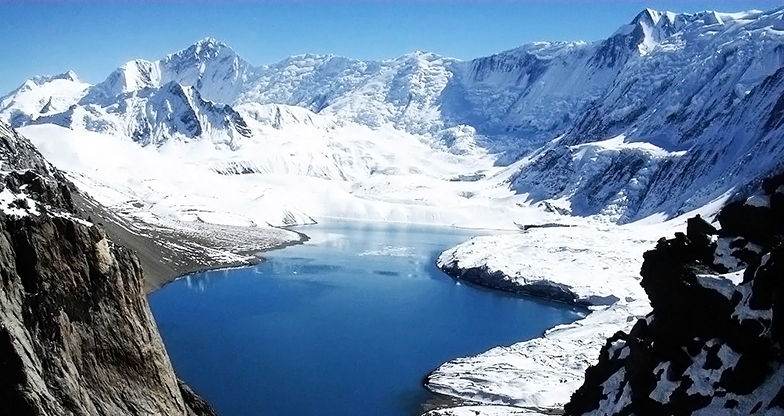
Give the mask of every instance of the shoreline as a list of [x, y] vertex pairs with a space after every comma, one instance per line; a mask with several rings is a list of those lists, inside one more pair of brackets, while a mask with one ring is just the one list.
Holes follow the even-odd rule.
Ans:
[[451, 363], [466, 359], [475, 359], [499, 348], [510, 348], [521, 344], [543, 340], [548, 340], [548, 334], [561, 327], [579, 324], [598, 311], [591, 308], [593, 305], [570, 292], [555, 291], [552, 286], [542, 286], [522, 285], [512, 281], [509, 277], [498, 271], [491, 272], [485, 268], [474, 268], [462, 269], [458, 267], [441, 266], [437, 261], [436, 266], [445, 274], [457, 282], [461, 282], [484, 289], [516, 295], [538, 301], [555, 303], [561, 306], [579, 310], [587, 314], [568, 324], [558, 325], [545, 329], [543, 333], [529, 340], [518, 341], [508, 346], [497, 346], [471, 356], [453, 358], [443, 363], [423, 377], [421, 385], [431, 393], [439, 397], [438, 404], [426, 410], [421, 416], [459, 416], [453, 411], [470, 410], [471, 415], [482, 416], [482, 412], [489, 408], [502, 409], [503, 414], [513, 414], [512, 412], [526, 412], [525, 415], [557, 416], [565, 414], [562, 405], [551, 406], [517, 405], [505, 403], [491, 403], [472, 397], [461, 396], [457, 391], [449, 392], [441, 386], [434, 385], [432, 379], [438, 376], [438, 371]]
[[454, 280], [487, 289], [516, 295], [530, 299], [550, 302], [590, 312], [592, 306], [597, 306], [573, 293], [568, 288], [562, 287], [550, 281], [546, 282], [536, 282], [528, 284], [521, 284], [515, 281], [508, 276], [498, 271], [490, 271], [486, 268], [464, 268], [449, 266], [441, 266], [436, 261], [436, 267]]
[[113, 242], [131, 249], [140, 261], [144, 274], [145, 296], [186, 275], [223, 268], [247, 267], [262, 262], [261, 253], [304, 243], [311, 238], [299, 231], [275, 227], [243, 227], [179, 221], [171, 221], [152, 224], [141, 221], [134, 221], [101, 205], [74, 187], [72, 191], [74, 205], [82, 217], [102, 227]]
[[165, 286], [187, 276], [212, 271], [228, 270], [248, 267], [260, 264], [267, 260], [261, 254], [271, 251], [278, 250], [297, 245], [303, 244], [310, 240], [309, 236], [301, 232], [281, 227], [270, 227], [272, 228], [285, 230], [299, 235], [300, 239], [295, 241], [289, 241], [283, 242], [277, 245], [257, 250], [243, 251], [235, 253], [240, 256], [247, 256], [247, 260], [236, 261], [225, 263], [213, 263], [195, 267], [192, 269], [182, 268], [184, 269], [175, 269], [175, 273], [179, 273], [169, 279], [165, 279], [161, 285], [146, 293], [148, 296], [156, 291], [163, 289]]
[[[650, 312], [650, 304], [636, 274], [644, 252], [650, 248], [660, 232], [643, 237], [635, 230], [613, 229], [537, 228], [523, 233], [477, 237], [443, 252], [435, 265], [453, 279], [486, 288], [558, 303], [591, 312], [569, 324], [555, 325], [536, 338], [490, 349], [475, 355], [454, 358], [435, 369], [425, 377], [423, 384], [431, 392], [451, 397], [466, 403], [429, 411], [426, 416], [491, 415], [528, 411], [532, 414], [558, 414], [584, 380], [586, 368], [595, 363], [606, 339], [619, 330], [627, 332], [636, 321]], [[608, 231], [613, 233], [613, 239], [607, 239]]]
[[[174, 222], [155, 224], [134, 221], [101, 206], [87, 196], [78, 193], [74, 202], [85, 218], [96, 218], [112, 240], [133, 250], [141, 262], [145, 275], [145, 295], [148, 295], [181, 278], [198, 273], [215, 270], [240, 268], [256, 265], [265, 261], [263, 253], [305, 243], [311, 239], [307, 234], [289, 228], [267, 227], [242, 227], [197, 223]], [[439, 372], [456, 362], [477, 359], [500, 348], [510, 349], [521, 344], [540, 343], [538, 353], [546, 356], [549, 348], [562, 341], [549, 336], [565, 327], [581, 326], [585, 320], [595, 316], [599, 312], [588, 308], [592, 302], [562, 287], [557, 282], [532, 290], [511, 282], [508, 275], [487, 269], [481, 270], [482, 279], [473, 279], [465, 274], [466, 269], [436, 264], [438, 268], [452, 279], [465, 282], [489, 290], [513, 294], [543, 301], [558, 303], [566, 307], [577, 308], [591, 313], [571, 324], [561, 325], [548, 329], [541, 335], [528, 341], [519, 342], [507, 347], [496, 347], [472, 357], [450, 359], [424, 376], [422, 384], [425, 389], [441, 398], [436, 406], [422, 410], [429, 415], [437, 415], [441, 412], [463, 407], [482, 407], [488, 404], [481, 396], [450, 388], [443, 384], [443, 374], [438, 381]], [[504, 403], [513, 409], [537, 411], [541, 414], [558, 414], [560, 406], [540, 403]], [[500, 235], [514, 236], [519, 234], [509, 232]], [[483, 376], [480, 368], [477, 377]]]

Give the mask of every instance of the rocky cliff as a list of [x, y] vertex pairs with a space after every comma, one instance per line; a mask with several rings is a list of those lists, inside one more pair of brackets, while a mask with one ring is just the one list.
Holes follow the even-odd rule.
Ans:
[[763, 193], [728, 205], [717, 216], [721, 229], [717, 229], [698, 217], [689, 220], [686, 234], [679, 233], [672, 239], [661, 239], [654, 250], [646, 253], [642, 271], [642, 285], [650, 299], [654, 311], [635, 325], [629, 334], [620, 332], [609, 339], [602, 350], [598, 364], [587, 371], [585, 383], [573, 396], [565, 410], [568, 415], [661, 415], [784, 414], [784, 259], [784, 173], [762, 182]]
[[150, 312], [144, 293], [144, 275], [138, 259], [128, 249], [114, 244], [101, 227], [77, 216], [70, 184], [48, 164], [28, 141], [6, 126], [0, 125], [0, 277], [0, 413], [14, 415], [208, 415], [215, 414], [208, 405], [177, 379]]

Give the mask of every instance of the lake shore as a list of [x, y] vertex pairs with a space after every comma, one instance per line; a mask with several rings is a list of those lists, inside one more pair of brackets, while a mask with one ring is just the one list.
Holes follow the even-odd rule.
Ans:
[[473, 402], [470, 408], [451, 408], [432, 410], [427, 416], [474, 414], [481, 415], [514, 414], [551, 414], [560, 410], [583, 381], [586, 368], [596, 361], [599, 351], [609, 337], [619, 330], [627, 331], [651, 310], [647, 296], [640, 286], [638, 273], [643, 259], [642, 254], [653, 247], [658, 237], [665, 231], [658, 227], [587, 224], [577, 227], [565, 228], [533, 229], [517, 234], [478, 237], [443, 252], [438, 261], [438, 266], [453, 277], [492, 288], [554, 300], [574, 305], [588, 305], [592, 312], [578, 321], [548, 329], [541, 337], [507, 346], [500, 346], [474, 356], [453, 359], [432, 372], [425, 381], [425, 386], [434, 392]]
[[[472, 411], [481, 411], [485, 404], [495, 406], [486, 408], [490, 415], [500, 410], [498, 404], [509, 406], [508, 412], [530, 411], [538, 407], [543, 415], [557, 411], [582, 382], [584, 371], [595, 359], [606, 338], [618, 330], [623, 330], [648, 312], [647, 299], [637, 280], [628, 270], [636, 270], [632, 264], [642, 260], [641, 254], [656, 241], [653, 235], [643, 239], [636, 230], [623, 237], [620, 244], [602, 245], [611, 229], [571, 227], [560, 229], [532, 229], [523, 233], [477, 237], [445, 251], [438, 260], [438, 266], [453, 277], [496, 290], [520, 293], [582, 307], [589, 306], [593, 313], [576, 322], [551, 328], [540, 337], [506, 347], [497, 347], [475, 356], [455, 359], [443, 364], [427, 377], [424, 384], [430, 391], [473, 404]], [[231, 227], [204, 223], [164, 222], [155, 225], [131, 221], [100, 206], [89, 198], [78, 196], [76, 202], [86, 217], [97, 218], [113, 240], [135, 250], [146, 272], [145, 290], [148, 294], [185, 275], [209, 270], [250, 266], [263, 261], [259, 253], [304, 243], [310, 237], [297, 231], [268, 227]], [[604, 262], [613, 265], [609, 279], [598, 282], [583, 277], [601, 272], [590, 267]], [[430, 410], [429, 415], [452, 414], [460, 408]], [[620, 257], [611, 255], [620, 245], [628, 247]], [[560, 269], [541, 268], [542, 264], [561, 265]], [[540, 268], [539, 279], [530, 272]]]
[[106, 231], [112, 241], [134, 250], [142, 265], [145, 275], [145, 292], [148, 294], [185, 275], [215, 269], [251, 266], [263, 260], [257, 254], [264, 252], [304, 243], [310, 238], [306, 235], [289, 229], [270, 227], [243, 227], [184, 221], [161, 220], [155, 224], [139, 221], [133, 221], [102, 206], [89, 197], [73, 191], [75, 205], [83, 216], [101, 225]]
[[[535, 337], [556, 324], [571, 322], [582, 315], [570, 308], [464, 284], [457, 284], [434, 266], [437, 254], [468, 239], [475, 233], [444, 227], [383, 225], [353, 222], [325, 223], [304, 229], [312, 239], [312, 243], [266, 254], [267, 261], [257, 267], [190, 275], [150, 295], [150, 303], [170, 354], [182, 376], [227, 414], [314, 414], [319, 409], [361, 409], [375, 415], [398, 416], [416, 414], [433, 409], [421, 407], [432, 397], [422, 386], [423, 377], [434, 368], [455, 357], [478, 353], [492, 347]], [[252, 395], [224, 387], [231, 379], [255, 387]], [[439, 407], [458, 404], [452, 400], [433, 404]], [[297, 403], [303, 393], [313, 400]], [[252, 411], [263, 404], [267, 412]], [[313, 389], [313, 384], [335, 386]], [[261, 371], [248, 370], [248, 363]]]

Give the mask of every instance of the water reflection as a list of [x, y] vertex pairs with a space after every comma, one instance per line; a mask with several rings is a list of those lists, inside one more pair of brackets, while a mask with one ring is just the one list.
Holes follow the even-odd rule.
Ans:
[[227, 278], [231, 275], [230, 269], [220, 269], [207, 272], [203, 272], [182, 277], [177, 281], [184, 284], [187, 289], [195, 291], [203, 292], [212, 286], [219, 284], [220, 281]]

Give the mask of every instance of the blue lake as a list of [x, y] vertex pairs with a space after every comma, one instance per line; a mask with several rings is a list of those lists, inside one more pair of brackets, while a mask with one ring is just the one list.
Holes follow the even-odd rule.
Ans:
[[254, 267], [193, 274], [172, 283], [149, 296], [150, 304], [176, 371], [191, 387], [206, 398], [222, 416], [286, 415], [343, 415], [406, 416], [419, 415], [423, 404], [435, 396], [422, 387], [424, 376], [447, 360], [538, 336], [547, 328], [577, 319], [579, 312], [556, 304], [527, 299], [454, 282], [433, 264], [440, 252], [477, 234], [449, 228], [337, 222], [298, 228], [312, 238], [309, 243], [263, 254], [267, 261]]

